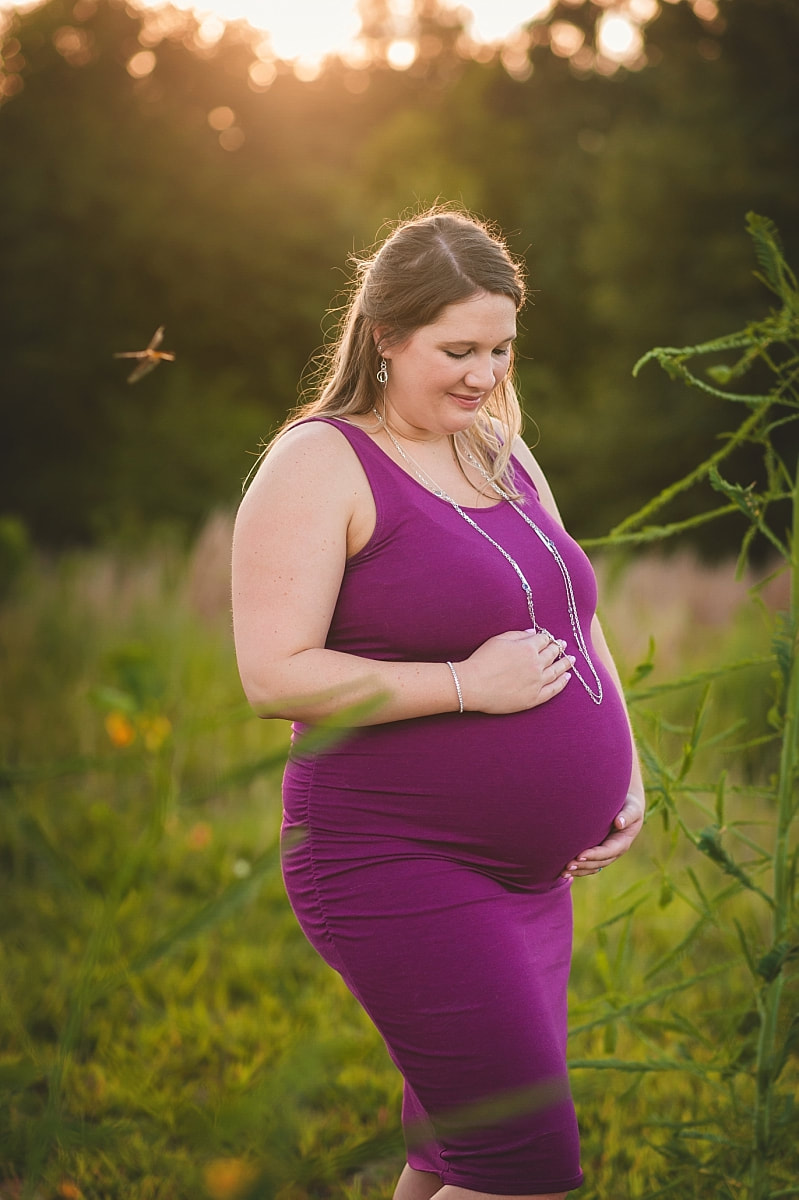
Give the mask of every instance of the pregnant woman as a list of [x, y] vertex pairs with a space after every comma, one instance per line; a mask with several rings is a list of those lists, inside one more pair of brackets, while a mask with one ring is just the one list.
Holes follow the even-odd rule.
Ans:
[[[403, 1122], [408, 1154], [394, 1200], [559, 1200], [582, 1182], [578, 1133], [566, 1069], [566, 1000], [572, 941], [571, 882], [606, 868], [628, 849], [643, 824], [643, 786], [616, 671], [596, 617], [596, 586], [590, 562], [564, 529], [544, 474], [519, 436], [522, 417], [510, 374], [524, 278], [501, 239], [468, 214], [436, 210], [398, 225], [375, 255], [359, 263], [356, 285], [315, 397], [273, 442], [241, 504], [234, 539], [234, 626], [241, 677], [247, 696], [259, 715], [294, 720], [293, 748], [284, 778], [283, 869], [289, 900], [309, 940], [345, 982], [377, 1026], [404, 1080]], [[321, 754], [303, 753], [303, 734], [316, 720], [371, 697], [361, 724]]]

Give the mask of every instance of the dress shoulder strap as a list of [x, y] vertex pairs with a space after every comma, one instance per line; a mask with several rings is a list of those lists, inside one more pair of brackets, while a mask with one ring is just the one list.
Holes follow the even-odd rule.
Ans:
[[330, 424], [346, 438], [359, 461], [368, 482], [374, 502], [376, 518], [375, 529], [367, 545], [349, 560], [350, 566], [376, 552], [386, 541], [391, 539], [400, 527], [413, 520], [413, 514], [435, 502], [432, 496], [392, 461], [363, 429], [341, 418], [316, 415], [304, 419]]

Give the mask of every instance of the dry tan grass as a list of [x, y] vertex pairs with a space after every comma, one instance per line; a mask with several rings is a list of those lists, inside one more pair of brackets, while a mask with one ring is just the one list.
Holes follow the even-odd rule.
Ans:
[[[624, 675], [647, 656], [650, 636], [655, 639], [657, 676], [661, 678], [688, 668], [762, 653], [768, 637], [767, 622], [759, 615], [753, 597], [755, 593], [767, 611], [788, 607], [788, 576], [785, 571], [764, 583], [769, 571], [749, 571], [737, 581], [734, 560], [705, 564], [689, 549], [668, 554], [640, 553], [623, 562], [610, 556], [595, 558], [603, 623]], [[227, 636], [230, 628], [230, 559], [234, 514], [218, 511], [211, 514], [187, 555], [175, 544], [166, 544], [136, 556], [99, 551], [70, 555], [59, 561], [40, 563], [39, 573], [47, 583], [15, 605], [15, 640], [34, 644], [43, 618], [42, 609], [57, 601], [62, 616], [88, 629], [125, 630], [138, 618], [165, 619], [165, 605], [200, 618], [206, 626]]]
[[[649, 637], [655, 638], [658, 673], [675, 671], [696, 660], [707, 663], [732, 642], [746, 612], [755, 606], [755, 593], [769, 611], [788, 606], [788, 576], [784, 571], [765, 582], [771, 572], [748, 570], [740, 580], [736, 578], [736, 565], [733, 559], [711, 564], [703, 563], [692, 550], [682, 550], [669, 555], [645, 554], [632, 559], [619, 570], [608, 560], [597, 561], [602, 618], [615, 651], [628, 667], [647, 656]], [[756, 616], [746, 622], [747, 628], [767, 634], [765, 623]]]
[[216, 623], [220, 618], [229, 616], [231, 607], [230, 582], [231, 548], [234, 517], [228, 512], [216, 512], [211, 515], [196, 541], [189, 557], [186, 579], [186, 600], [194, 612], [206, 621]]
[[[704, 663], [720, 653], [746, 609], [753, 605], [753, 590], [770, 572], [748, 570], [741, 580], [736, 580], [734, 559], [711, 564], [702, 562], [694, 551], [687, 549], [666, 555], [654, 552], [636, 555], [619, 568], [611, 558], [596, 558], [601, 613], [615, 651], [629, 668], [646, 656], [650, 636], [655, 638], [658, 672], [679, 670], [699, 656]], [[211, 625], [230, 618], [230, 552], [234, 517], [230, 512], [215, 512], [209, 518], [190, 552], [185, 574], [184, 595], [189, 609]], [[757, 591], [769, 611], [788, 606], [788, 577], [783, 572]], [[153, 581], [141, 578], [138, 586], [143, 592], [153, 587]]]

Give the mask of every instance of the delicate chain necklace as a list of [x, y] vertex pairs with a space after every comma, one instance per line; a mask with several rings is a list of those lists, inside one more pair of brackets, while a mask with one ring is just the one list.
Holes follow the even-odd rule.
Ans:
[[[603, 696], [602, 683], [591, 660], [580, 622], [572, 581], [567, 566], [554, 542], [488, 474], [480, 463], [467, 449], [466, 457], [487, 481], [496, 494], [512, 508], [533, 531], [553, 558], [559, 568], [565, 587], [569, 619], [575, 642], [588, 668], [596, 686], [596, 691], [573, 664], [572, 671], [595, 704], [601, 704]], [[422, 484], [437, 497], [449, 503], [465, 522], [491, 544], [511, 566], [520, 581], [525, 596], [533, 630], [544, 634], [557, 644], [558, 640], [547, 630], [540, 626], [536, 620], [532, 587], [515, 559], [489, 534], [450, 496], [434, 480], [401, 445], [378, 410], [373, 412], [395, 448]]]

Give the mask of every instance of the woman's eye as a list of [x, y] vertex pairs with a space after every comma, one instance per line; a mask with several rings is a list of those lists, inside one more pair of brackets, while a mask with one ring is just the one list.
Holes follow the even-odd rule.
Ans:
[[[465, 352], [457, 352], [445, 350], [445, 354], [452, 359], [461, 360], [466, 358], [471, 353], [470, 349]], [[494, 356], [501, 357], [508, 357], [510, 353], [510, 347], [505, 347], [501, 348], [495, 348], [492, 352]]]

